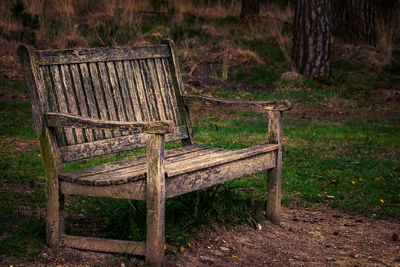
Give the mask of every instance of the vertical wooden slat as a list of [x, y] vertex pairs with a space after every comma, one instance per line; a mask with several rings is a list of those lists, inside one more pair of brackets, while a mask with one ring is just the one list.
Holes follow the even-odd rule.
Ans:
[[169, 67], [168, 59], [163, 58], [162, 61], [162, 65], [164, 74], [166, 78], [167, 88], [167, 92], [173, 107], [174, 113], [176, 117], [177, 123], [182, 126], [183, 117], [182, 119], [181, 116], [177, 100], [174, 89], [173, 81], [171, 75], [171, 73]]
[[167, 114], [164, 108], [164, 103], [160, 89], [160, 87], [155, 69], [154, 63], [152, 59], [147, 59], [147, 64], [153, 89], [154, 96], [158, 111], [159, 111], [159, 116], [160, 120], [172, 119], [171, 118], [171, 117], [167, 115]]
[[[112, 94], [114, 98], [117, 109], [117, 114], [119, 122], [120, 121], [127, 121], [126, 113], [125, 113], [123, 101], [121, 95], [114, 64], [114, 62], [106, 62], [106, 65], [108, 69], [109, 76], [112, 92]], [[126, 135], [130, 132], [126, 131], [122, 131], [122, 135]]]
[[[99, 118], [98, 114], [98, 110], [95, 99], [93, 93], [91, 79], [89, 73], [88, 67], [86, 63], [81, 63], [83, 64], [79, 64], [79, 67], [82, 75], [83, 83], [86, 95], [88, 105], [91, 119], [92, 118], [97, 119]], [[94, 134], [97, 141], [103, 139], [102, 133], [101, 130], [94, 130]]]
[[164, 158], [164, 135], [155, 134], [149, 136], [147, 151], [147, 218], [146, 245], [146, 266], [164, 266], [164, 244], [165, 240], [164, 236], [165, 228], [165, 181]]
[[[177, 100], [180, 113], [182, 117], [181, 118], [183, 122], [186, 126], [188, 131], [189, 138], [182, 140], [183, 145], [189, 145], [195, 143], [192, 124], [191, 119], [189, 113], [189, 107], [184, 105], [181, 96], [183, 93], [183, 83], [181, 77], [180, 71], [179, 64], [175, 56], [175, 52], [173, 42], [169, 39], [169, 44], [171, 51], [171, 57], [170, 59], [172, 68], [172, 72], [170, 72], [172, 74], [174, 85], [174, 91], [175, 95], [178, 99]], [[167, 64], [168, 70], [169, 71], [169, 64]]]
[[[89, 68], [91, 76], [96, 100], [97, 100], [100, 118], [103, 120], [109, 120], [108, 116], [107, 115], [107, 109], [102, 91], [102, 89], [99, 78], [96, 63], [89, 63]], [[108, 138], [112, 138], [112, 132], [109, 130], [104, 130], [105, 137]]]
[[135, 77], [136, 83], [136, 87], [139, 98], [140, 103], [144, 120], [145, 121], [149, 121], [153, 120], [150, 114], [146, 96], [144, 88], [140, 69], [139, 64], [137, 60], [133, 60], [132, 63], [132, 69]]
[[[110, 120], [118, 121], [116, 120], [118, 120], [116, 111], [114, 103], [113, 96], [111, 89], [106, 66], [104, 62], [100, 62], [98, 63], [100, 75], [103, 86], [105, 97], [108, 113], [109, 111], [109, 116]], [[114, 131], [113, 133], [115, 137], [121, 136], [120, 132], [118, 131]]]
[[116, 73], [114, 65], [114, 62], [107, 62], [106, 65], [108, 69], [110, 81], [112, 92], [113, 98], [114, 96], [115, 103], [117, 107], [117, 115], [120, 121], [126, 121], [126, 115], [124, 109], [122, 100], [120, 92]]
[[[54, 80], [54, 84], [57, 97], [59, 106], [59, 111], [65, 113], [69, 113], [65, 96], [63, 91], [61, 78], [60, 77], [59, 66], [53, 64], [50, 68]], [[75, 144], [74, 137], [73, 133], [71, 128], [64, 128], [65, 135], [68, 146], [69, 145]]]
[[176, 111], [177, 107], [174, 107], [174, 105], [172, 101], [171, 102], [171, 97], [169, 93], [167, 93], [171, 90], [167, 87], [169, 86], [164, 75], [165, 75], [162, 64], [161, 60], [157, 58], [156, 60], [155, 58], [155, 64], [157, 75], [160, 85], [161, 93], [163, 101], [164, 99], [165, 109], [167, 114], [167, 118], [174, 121], [175, 125], [179, 125], [177, 119], [176, 115], [177, 117]]
[[134, 112], [133, 114], [132, 104], [130, 100], [130, 96], [129, 96], [127, 83], [125, 77], [124, 69], [121, 61], [116, 61], [115, 64], [117, 74], [122, 96], [123, 101], [124, 101], [127, 119], [129, 121], [135, 121]]
[[[49, 66], [44, 66], [40, 67], [41, 72], [47, 92], [48, 99], [48, 105], [49, 111], [60, 112], [57, 102], [54, 89], [52, 83], [51, 78], [51, 74]], [[55, 130], [56, 138], [59, 147], [60, 146], [66, 146], [64, 129], [60, 128], [56, 128]]]
[[[61, 72], [63, 85], [65, 89], [70, 114], [76, 115], [80, 115], [78, 110], [78, 106], [76, 102], [76, 97], [74, 91], [70, 73], [69, 66], [67, 65], [61, 65]], [[77, 143], [83, 143], [84, 141], [82, 130], [83, 129], [76, 128], [72, 130], [75, 132], [76, 138]]]
[[[87, 107], [86, 98], [82, 84], [79, 72], [79, 69], [77, 64], [71, 64], [70, 69], [71, 67], [71, 72], [74, 84], [78, 102], [80, 110], [82, 116], [87, 117], [89, 117], [88, 109]], [[89, 129], [84, 129], [87, 140], [91, 142], [94, 141], [93, 130]]]
[[128, 89], [132, 103], [133, 107], [133, 109], [136, 121], [143, 121], [143, 117], [140, 104], [139, 105], [138, 97], [133, 75], [131, 66], [130, 61], [124, 61], [124, 69], [126, 77]]
[[147, 68], [146, 63], [143, 59], [139, 61], [140, 65], [140, 72], [141, 70], [143, 84], [145, 95], [147, 99], [149, 109], [151, 117], [153, 121], [158, 120], [159, 120], [159, 117], [154, 98], [153, 94], [152, 89], [150, 86], [149, 77], [149, 73]]

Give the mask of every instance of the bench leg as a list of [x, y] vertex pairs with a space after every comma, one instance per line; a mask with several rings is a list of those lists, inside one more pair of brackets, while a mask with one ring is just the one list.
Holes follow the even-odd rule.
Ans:
[[267, 203], [266, 207], [267, 215], [273, 223], [278, 224], [280, 223], [281, 215], [281, 192], [282, 170], [282, 112], [273, 110], [269, 112], [268, 135], [268, 143], [277, 143], [279, 146], [276, 156], [276, 167], [267, 171]]
[[48, 246], [52, 247], [60, 245], [60, 236], [64, 229], [64, 196], [59, 194], [58, 181], [54, 181], [55, 179], [51, 181], [48, 180], [47, 193], [47, 197], [46, 228], [46, 242]]
[[272, 169], [268, 169], [267, 174], [267, 215], [271, 220], [275, 224], [279, 224], [281, 217], [281, 192], [282, 170], [282, 153], [280, 148], [277, 153], [276, 167]]
[[165, 182], [164, 159], [164, 135], [159, 135], [155, 134], [150, 137], [147, 149], [147, 222], [146, 245], [146, 266], [164, 266], [164, 246], [165, 240], [164, 236], [165, 228]]

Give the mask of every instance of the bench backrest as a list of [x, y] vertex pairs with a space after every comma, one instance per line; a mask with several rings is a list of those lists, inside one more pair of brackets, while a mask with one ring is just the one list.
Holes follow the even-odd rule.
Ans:
[[[176, 131], [166, 136], [167, 141], [183, 139], [190, 140], [192, 128], [181, 98], [182, 83], [171, 43], [154, 46], [90, 48], [85, 49], [47, 50], [38, 51], [25, 46], [19, 49], [24, 74], [30, 97], [35, 126], [38, 133], [43, 130], [43, 112], [49, 111], [66, 113], [90, 118], [117, 121], [144, 121], [173, 120]], [[64, 127], [55, 130], [57, 146], [62, 162], [72, 161], [131, 149], [146, 146], [148, 134], [133, 134], [127, 131], [81, 129]]]

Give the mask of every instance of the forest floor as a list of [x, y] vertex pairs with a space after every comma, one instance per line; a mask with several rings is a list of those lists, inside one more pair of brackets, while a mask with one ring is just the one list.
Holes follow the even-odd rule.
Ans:
[[[308, 208], [297, 205], [284, 206], [282, 212], [282, 220], [280, 226], [272, 224], [269, 220], [265, 219], [257, 224], [256, 229], [248, 224], [231, 227], [216, 225], [210, 231], [210, 227], [201, 231], [190, 240], [190, 246], [168, 258], [167, 266], [400, 266], [400, 218], [378, 219], [373, 216], [333, 209], [318, 204]], [[130, 258], [109, 254], [84, 251], [67, 248], [51, 249], [43, 245], [42, 252], [33, 260], [26, 257], [20, 257], [0, 256], [0, 265], [5, 266], [144, 266], [144, 258]]]
[[[374, 214], [366, 214], [330, 208], [323, 204], [311, 204], [306, 207], [297, 201], [283, 205], [281, 225], [275, 225], [266, 219], [259, 221], [255, 226], [248, 223], [234, 226], [218, 224], [205, 226], [190, 238], [188, 245], [181, 248], [167, 244], [167, 266], [322, 266], [400, 266], [400, 218], [392, 217], [381, 219]], [[33, 257], [28, 256], [16, 257], [5, 255], [0, 255], [0, 266], [144, 266], [144, 258], [85, 251], [68, 248], [51, 249], [44, 244], [39, 253]], [[289, 118], [295, 118], [323, 120], [336, 119], [357, 119], [361, 114], [343, 110], [324, 110], [305, 108], [298, 106], [285, 115]], [[20, 189], [20, 185], [4, 184], [2, 189], [12, 191], [30, 191], [29, 187]], [[392, 116], [399, 118], [399, 114], [386, 113], [382, 111], [374, 114], [376, 119]], [[15, 148], [24, 150], [25, 146], [29, 146], [37, 144], [16, 144]], [[10, 101], [15, 98], [25, 100], [23, 95], [11, 96]], [[218, 112], [223, 117], [230, 117], [230, 113]], [[205, 115], [211, 110], [203, 110]], [[4, 99], [10, 95], [3, 95]]]

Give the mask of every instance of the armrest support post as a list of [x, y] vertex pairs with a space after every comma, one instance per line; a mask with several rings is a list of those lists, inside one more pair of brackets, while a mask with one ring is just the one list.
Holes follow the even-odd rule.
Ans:
[[281, 145], [282, 143], [282, 111], [269, 111], [269, 115], [268, 132], [268, 142], [271, 143], [276, 143]]
[[266, 207], [267, 215], [273, 223], [278, 224], [280, 223], [281, 215], [281, 195], [282, 173], [282, 111], [269, 111], [268, 140], [269, 143], [275, 143], [280, 144], [276, 153], [276, 164], [275, 168], [268, 169], [267, 174], [267, 203]]
[[147, 148], [147, 223], [146, 246], [146, 265], [151, 266], [164, 266], [165, 220], [165, 180], [164, 157], [165, 138], [164, 134], [153, 134], [149, 136]]

